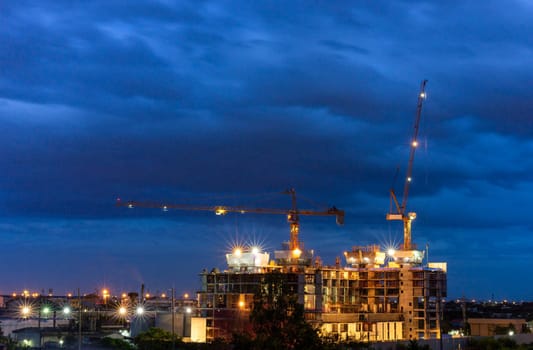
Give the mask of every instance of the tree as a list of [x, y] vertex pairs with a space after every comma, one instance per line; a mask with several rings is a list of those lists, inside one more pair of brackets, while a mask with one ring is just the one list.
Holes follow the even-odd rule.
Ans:
[[[172, 334], [162, 329], [151, 327], [148, 331], [141, 333], [135, 337], [134, 342], [137, 346], [138, 350], [168, 350], [172, 348]], [[175, 337], [174, 340], [176, 346], [180, 346], [184, 343], [179, 338]]]
[[104, 337], [101, 342], [102, 345], [113, 349], [126, 350], [134, 350], [135, 348], [133, 345], [126, 341], [122, 339], [116, 339], [109, 337]]
[[[304, 307], [297, 302], [297, 294], [285, 282], [285, 275], [277, 272], [273, 272], [265, 275], [264, 281], [257, 292], [254, 299], [254, 305], [250, 317], [254, 333], [249, 341], [252, 349], [266, 349], [279, 350], [317, 349], [321, 348], [321, 342], [317, 332], [310, 324], [305, 321], [304, 312]], [[243, 346], [243, 341], [248, 341], [248, 339], [240, 339]]]
[[496, 326], [494, 329], [494, 334], [499, 335], [506, 335], [510, 332], [516, 333], [516, 331], [515, 326], [511, 323], [510, 322], [508, 326]]

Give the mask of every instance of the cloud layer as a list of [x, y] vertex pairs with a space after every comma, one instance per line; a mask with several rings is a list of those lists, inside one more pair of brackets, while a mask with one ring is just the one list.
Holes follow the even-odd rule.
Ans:
[[[517, 282], [532, 248], [529, 192], [533, 191], [533, 103], [531, 97], [533, 38], [529, 24], [533, 9], [526, 1], [478, 3], [457, 1], [438, 3], [428, 1], [380, 3], [324, 2], [238, 2], [202, 1], [177, 5], [167, 1], [95, 4], [54, 1], [17, 1], [0, 5], [0, 124], [4, 133], [0, 141], [0, 206], [3, 222], [0, 231], [14, 251], [23, 250], [49, 268], [73, 259], [86, 274], [84, 289], [119, 279], [126, 288], [138, 282], [121, 277], [120, 270], [128, 270], [159, 288], [182, 280], [194, 290], [196, 274], [207, 265], [189, 263], [190, 251], [206, 249], [204, 235], [212, 233], [205, 263], [224, 266], [220, 230], [231, 236], [235, 230], [259, 229], [272, 249], [288, 236], [283, 218], [226, 218], [224, 223], [199, 213], [177, 212], [163, 215], [145, 209], [131, 214], [113, 207], [115, 197], [189, 203], [289, 207], [286, 195], [273, 200], [271, 194], [293, 186], [301, 196], [300, 207], [323, 208], [333, 205], [347, 210], [346, 227], [338, 228], [329, 219], [302, 219], [302, 238], [329, 264], [349, 246], [401, 239], [401, 227], [383, 220], [389, 206], [388, 191], [391, 185], [401, 192], [420, 81], [429, 79], [420, 132], [421, 146], [416, 155], [409, 207], [420, 216], [414, 226], [414, 241], [422, 246], [429, 242], [431, 259], [450, 262], [449, 295], [456, 296], [526, 298], [533, 294], [533, 284], [514, 289], [506, 287]], [[21, 284], [48, 288], [33, 269], [34, 259], [22, 260], [16, 271], [5, 265], [0, 272], [12, 277], [2, 292], [10, 292]], [[61, 275], [51, 273], [46, 280], [63, 288], [75, 273], [71, 266], [63, 266]], [[113, 267], [105, 277], [88, 267], [104, 262]], [[108, 249], [117, 243], [126, 249], [120, 253]], [[494, 271], [501, 271], [501, 281], [494, 282]], [[191, 267], [176, 274], [175, 266]]]

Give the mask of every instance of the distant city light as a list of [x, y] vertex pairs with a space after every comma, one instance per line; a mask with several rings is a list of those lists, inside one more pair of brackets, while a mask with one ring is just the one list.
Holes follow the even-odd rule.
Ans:
[[127, 308], [123, 306], [121, 306], [120, 308], [119, 306], [118, 312], [120, 316], [124, 316], [127, 315]]
[[136, 309], [136, 314], [140, 316], [144, 314], [144, 308], [142, 306], [138, 306]]
[[21, 312], [24, 317], [28, 317], [31, 313], [31, 308], [28, 306], [23, 306]]

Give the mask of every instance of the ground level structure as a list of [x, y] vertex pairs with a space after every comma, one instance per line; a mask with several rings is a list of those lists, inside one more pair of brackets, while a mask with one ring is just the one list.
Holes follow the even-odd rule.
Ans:
[[344, 253], [346, 263], [342, 264], [339, 258], [333, 266], [323, 265], [320, 260], [313, 258], [313, 251], [300, 251], [301, 244], [295, 249], [290, 249], [286, 243], [281, 250], [275, 252], [275, 258], [270, 261], [269, 254], [252, 247], [237, 250], [226, 256], [228, 267], [223, 272], [216, 269], [201, 272], [202, 288], [198, 293], [199, 311], [207, 320], [207, 339], [230, 338], [233, 332], [250, 329], [249, 316], [253, 306], [254, 297], [264, 286], [268, 274], [275, 273], [283, 278], [283, 292], [295, 295], [299, 303], [304, 306], [306, 320], [318, 329], [322, 335], [342, 340], [367, 341], [373, 342], [418, 339], [440, 339], [440, 321], [442, 317], [442, 307], [446, 293], [446, 263], [422, 263], [424, 253], [416, 250], [400, 250], [396, 252], [382, 252], [378, 246], [357, 246]]

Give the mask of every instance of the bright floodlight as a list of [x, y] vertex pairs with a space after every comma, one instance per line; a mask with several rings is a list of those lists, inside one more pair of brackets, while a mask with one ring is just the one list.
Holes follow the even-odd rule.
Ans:
[[252, 247], [252, 253], [254, 254], [258, 254], [259, 252], [259, 248], [257, 247]]
[[21, 311], [23, 316], [28, 316], [31, 312], [31, 308], [28, 306], [24, 306]]
[[389, 249], [388, 249], [387, 253], [390, 257], [394, 256], [395, 252], [396, 252], [395, 249], [391, 248]]
[[144, 308], [142, 306], [138, 306], [136, 309], [136, 314], [139, 315], [139, 316], [144, 314]]
[[508, 334], [510, 335], [508, 336], [513, 336], [514, 335], [514, 331], [512, 330], [510, 330]]
[[299, 258], [302, 252], [299, 248], [295, 248], [292, 252], [292, 253], [295, 258]]
[[185, 310], [187, 314], [190, 314], [192, 311], [193, 310], [189, 307], [188, 306]]
[[417, 147], [418, 145], [418, 143], [415, 139], [412, 143], [413, 148], [414, 147]]
[[71, 311], [70, 307], [66, 306], [65, 306], [62, 311], [63, 311], [63, 314], [68, 315], [72, 312]]
[[127, 314], [127, 310], [126, 307], [122, 306], [121, 306], [118, 311], [119, 315], [121, 316], [125, 316]]
[[241, 255], [242, 251], [240, 248], [235, 248], [234, 251], [234, 255], [239, 256]]

